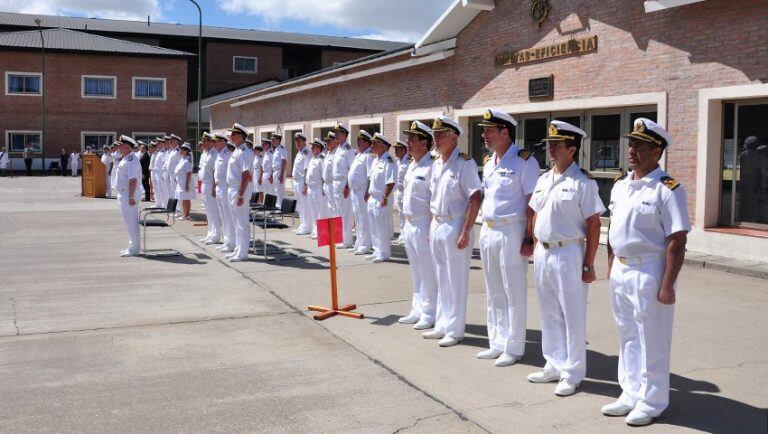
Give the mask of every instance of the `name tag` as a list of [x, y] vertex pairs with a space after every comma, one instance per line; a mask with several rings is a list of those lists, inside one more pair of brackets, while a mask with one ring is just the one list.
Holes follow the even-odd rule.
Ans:
[[427, 179], [423, 176], [416, 176], [415, 179], [418, 180], [424, 181]]

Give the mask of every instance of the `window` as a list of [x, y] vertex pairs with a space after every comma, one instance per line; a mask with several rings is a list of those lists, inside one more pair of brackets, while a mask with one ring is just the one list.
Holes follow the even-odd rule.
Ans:
[[116, 81], [116, 77], [112, 76], [82, 76], [82, 97], [87, 98], [115, 98]]
[[768, 117], [768, 100], [746, 100], [742, 101], [725, 103], [723, 107], [723, 135], [721, 161], [720, 224], [728, 226], [745, 226], [763, 229], [768, 228], [768, 126], [765, 121]]
[[257, 57], [247, 57], [233, 56], [233, 72], [244, 73], [257, 73]]
[[[478, 124], [483, 121], [483, 117], [473, 117], [469, 119], [469, 138], [470, 142], [469, 145], [470, 155], [475, 161], [478, 166], [482, 175], [483, 162], [486, 156], [492, 153], [486, 148], [484, 140], [482, 137], [483, 127]], [[509, 133], [514, 140], [516, 133], [516, 127]], [[421, 121], [428, 125], [432, 125], [432, 121]]]
[[42, 74], [38, 73], [6, 72], [6, 95], [30, 95], [32, 96], [41, 95]]
[[164, 100], [166, 97], [166, 78], [161, 78], [133, 77], [133, 99], [159, 99]]
[[39, 131], [7, 131], [6, 135], [9, 151], [10, 152], [22, 152], [28, 143], [31, 145], [35, 152], [40, 152], [41, 134]]
[[134, 132], [132, 135], [134, 140], [143, 142], [149, 144], [153, 139], [154, 141], [157, 137], [161, 137], [166, 134], [163, 132]]
[[111, 145], [115, 142], [116, 132], [81, 132], [81, 149], [85, 149], [89, 147], [94, 150], [100, 150], [103, 146], [107, 145]]

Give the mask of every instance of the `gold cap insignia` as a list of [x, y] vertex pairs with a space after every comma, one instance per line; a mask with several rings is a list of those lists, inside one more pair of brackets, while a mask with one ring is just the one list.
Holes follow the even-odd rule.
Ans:
[[433, 120], [433, 125], [432, 127], [433, 129], [438, 128], [442, 128], [443, 126], [442, 120], [439, 118], [435, 118], [434, 122]]
[[641, 133], [645, 132], [645, 125], [643, 121], [638, 119], [638, 120], [635, 121], [634, 130], [634, 132]]
[[559, 131], [557, 127], [553, 124], [550, 124], [548, 132], [549, 136], [555, 136], [559, 135]]
[[413, 122], [411, 125], [411, 130], [416, 130], [418, 126], [417, 122]]
[[487, 109], [484, 114], [484, 120], [490, 120], [493, 118], [493, 114], [491, 110], [489, 109]]

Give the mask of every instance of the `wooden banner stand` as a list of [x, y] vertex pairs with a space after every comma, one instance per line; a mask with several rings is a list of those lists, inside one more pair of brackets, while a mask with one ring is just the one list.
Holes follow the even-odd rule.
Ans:
[[336, 270], [336, 263], [335, 252], [336, 248], [334, 240], [334, 218], [328, 219], [329, 233], [330, 264], [331, 278], [331, 284], [332, 308], [321, 306], [308, 306], [308, 309], [312, 311], [321, 312], [314, 315], [314, 319], [320, 321], [338, 315], [344, 316], [357, 319], [364, 319], [363, 314], [352, 312], [351, 311], [356, 309], [356, 305], [352, 304], [339, 307], [338, 302]]

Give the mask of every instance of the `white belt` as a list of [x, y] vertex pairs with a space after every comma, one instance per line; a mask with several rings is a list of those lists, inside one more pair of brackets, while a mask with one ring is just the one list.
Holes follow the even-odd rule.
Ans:
[[500, 219], [484, 219], [483, 222], [487, 227], [491, 228], [502, 227], [513, 223], [522, 222], [526, 219], [518, 218], [502, 218]]
[[431, 217], [430, 215], [426, 215], [424, 216], [405, 216], [405, 220], [409, 222], [410, 223], [414, 223], [430, 219]]
[[661, 258], [665, 254], [660, 252], [652, 254], [628, 258], [630, 257], [617, 256], [615, 257], [618, 261], [624, 265], [636, 265], [646, 263], [651, 263], [656, 261]]
[[434, 215], [433, 218], [437, 223], [444, 223], [452, 221], [457, 219], [458, 218], [450, 215]]
[[336, 181], [347, 180], [347, 177], [339, 176], [341, 177], [333, 177], [333, 180]]
[[546, 249], [554, 249], [581, 242], [583, 241], [583, 238], [573, 239], [560, 241], [550, 242], [540, 241], [539, 243]]

